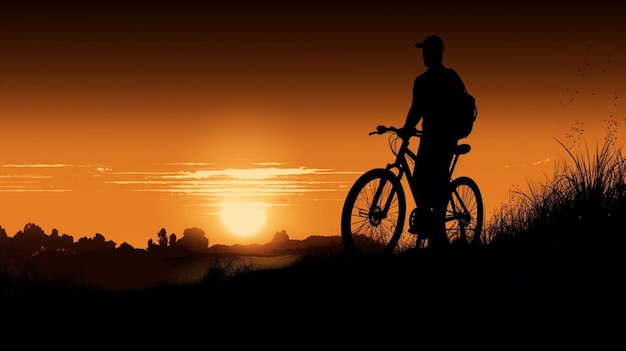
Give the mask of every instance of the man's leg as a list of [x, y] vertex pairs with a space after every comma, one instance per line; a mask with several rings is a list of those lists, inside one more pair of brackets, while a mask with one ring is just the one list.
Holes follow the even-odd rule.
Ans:
[[430, 229], [428, 226], [429, 208], [429, 186], [430, 176], [428, 170], [430, 167], [431, 161], [428, 153], [424, 151], [424, 147], [421, 143], [417, 153], [413, 173], [414, 178], [413, 179], [412, 189], [415, 195], [416, 205], [415, 214], [415, 218], [411, 218], [410, 222], [409, 233], [416, 234], [422, 239], [427, 238], [427, 234]]
[[436, 202], [438, 203], [433, 206], [431, 214], [429, 221], [429, 236], [428, 238], [429, 242], [428, 246], [437, 249], [445, 247], [449, 244], [449, 239], [448, 241], [445, 220], [445, 213], [447, 202], [442, 205], [440, 200]]
[[430, 182], [431, 186], [430, 196], [432, 209], [431, 210], [429, 236], [429, 247], [440, 248], [447, 246], [450, 243], [447, 237], [446, 222], [445, 224], [446, 211], [449, 199], [449, 163], [446, 155], [438, 159], [438, 163], [433, 171], [432, 177]]

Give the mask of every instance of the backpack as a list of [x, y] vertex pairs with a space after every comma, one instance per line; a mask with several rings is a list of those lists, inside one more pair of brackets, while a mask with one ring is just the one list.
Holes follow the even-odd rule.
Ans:
[[467, 92], [464, 86], [462, 91], [464, 92], [454, 95], [450, 106], [452, 110], [451, 113], [453, 119], [452, 123], [455, 135], [458, 139], [462, 139], [468, 137], [472, 130], [477, 116], [477, 108], [475, 102], [475, 98]]

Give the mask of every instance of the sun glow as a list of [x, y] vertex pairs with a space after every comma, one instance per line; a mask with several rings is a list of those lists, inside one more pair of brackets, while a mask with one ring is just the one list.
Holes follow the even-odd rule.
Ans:
[[221, 211], [220, 213], [221, 219], [226, 229], [235, 235], [242, 237], [247, 237], [257, 233], [262, 229], [266, 222], [267, 213], [266, 210], [267, 204], [256, 202], [224, 202], [220, 204]]

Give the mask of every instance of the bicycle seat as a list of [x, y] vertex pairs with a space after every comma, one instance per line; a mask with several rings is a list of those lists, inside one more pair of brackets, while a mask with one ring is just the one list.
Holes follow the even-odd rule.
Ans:
[[460, 144], [458, 145], [457, 145], [455, 150], [455, 154], [460, 155], [469, 153], [471, 149], [471, 146], [468, 144]]

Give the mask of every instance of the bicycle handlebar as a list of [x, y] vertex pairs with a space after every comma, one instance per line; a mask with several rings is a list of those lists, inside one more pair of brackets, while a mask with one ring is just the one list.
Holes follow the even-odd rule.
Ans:
[[[369, 133], [370, 136], [374, 134], [382, 134], [386, 133], [391, 132], [402, 135], [404, 131], [402, 128], [397, 128], [393, 126], [389, 126], [389, 127], [382, 125], [378, 125], [375, 131]], [[407, 136], [421, 136], [422, 134], [422, 130], [419, 130], [415, 129]]]

